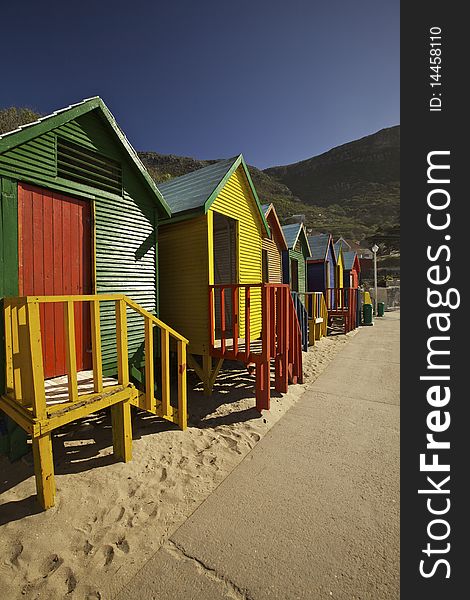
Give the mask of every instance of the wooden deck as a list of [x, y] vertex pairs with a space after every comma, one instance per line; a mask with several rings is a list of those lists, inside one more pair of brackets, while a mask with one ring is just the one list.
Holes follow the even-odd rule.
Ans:
[[[45, 389], [46, 403], [48, 406], [68, 402], [69, 400], [68, 375], [66, 375], [46, 380], [44, 385]], [[94, 387], [93, 370], [87, 371], [81, 371], [77, 373], [77, 379], [78, 397], [94, 393]], [[103, 392], [106, 393], [106, 387], [115, 386], [119, 385], [118, 380], [111, 377], [103, 377]]]

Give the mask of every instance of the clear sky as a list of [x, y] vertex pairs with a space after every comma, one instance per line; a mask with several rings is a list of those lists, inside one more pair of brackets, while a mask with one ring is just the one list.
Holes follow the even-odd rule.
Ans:
[[324, 152], [332, 147], [399, 123], [399, 0], [101, 0], [73, 2], [55, 0], [12, 2], [2, 1], [0, 10], [1, 50], [0, 106], [31, 106], [44, 114], [95, 94], [102, 97], [136, 149], [206, 158], [228, 157], [242, 152], [248, 162], [261, 168], [290, 163]]

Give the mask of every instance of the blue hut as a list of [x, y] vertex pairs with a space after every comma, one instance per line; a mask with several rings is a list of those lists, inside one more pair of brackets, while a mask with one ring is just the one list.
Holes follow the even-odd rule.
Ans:
[[307, 259], [307, 288], [309, 292], [318, 291], [326, 292], [326, 288], [335, 288], [335, 263], [336, 265], [332, 235], [323, 233], [307, 237], [311, 252], [311, 257]]

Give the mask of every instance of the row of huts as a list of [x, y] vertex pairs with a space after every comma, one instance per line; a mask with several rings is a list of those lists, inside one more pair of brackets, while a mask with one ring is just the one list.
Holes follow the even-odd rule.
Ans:
[[[329, 235], [308, 236], [302, 222], [281, 226], [273, 204], [262, 206], [242, 155], [215, 163], [157, 186], [102, 100], [95, 96], [0, 136], [0, 297], [3, 303], [0, 354], [0, 409], [32, 436], [38, 492], [43, 507], [52, 506], [54, 496], [51, 433], [54, 429], [102, 408], [112, 407], [115, 455], [129, 461], [131, 440], [130, 405], [136, 406], [186, 427], [186, 373], [188, 364], [200, 377], [208, 394], [226, 357], [256, 365], [257, 408], [269, 408], [270, 364], [275, 361], [275, 389], [286, 392], [288, 383], [302, 381], [302, 339], [290, 290], [308, 310], [309, 293], [357, 287], [359, 262]], [[346, 301], [336, 293], [329, 303], [332, 311], [345, 309]], [[66, 375], [66, 398], [58, 401], [60, 388], [49, 385]], [[81, 392], [81, 374], [90, 372], [91, 390]], [[115, 385], [105, 386], [105, 376], [115, 377]]]

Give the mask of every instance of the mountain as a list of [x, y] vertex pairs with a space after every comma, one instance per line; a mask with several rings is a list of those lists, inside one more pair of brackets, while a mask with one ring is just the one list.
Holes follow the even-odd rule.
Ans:
[[[399, 248], [399, 198], [400, 194], [399, 171], [400, 149], [400, 126], [395, 126], [334, 148], [320, 155], [293, 164], [268, 168], [263, 171], [252, 166], [248, 167], [262, 203], [273, 202], [282, 221], [294, 214], [305, 214], [307, 226], [319, 232], [331, 232], [336, 238], [340, 235], [356, 240], [374, 240], [392, 249]], [[139, 152], [139, 156], [157, 183], [212, 164], [216, 160], [199, 160], [195, 158], [161, 154], [154, 152]], [[0, 111], [0, 133], [11, 130], [41, 116], [30, 109], [11, 107]]]
[[[327, 214], [333, 234], [338, 227], [343, 228], [341, 233], [347, 237], [370, 237], [377, 233], [379, 237], [395, 235], [399, 221], [400, 179], [400, 126], [394, 126], [355, 141], [336, 147], [325, 153], [290, 165], [268, 168], [265, 173], [280, 183], [286, 185], [301, 202], [316, 209], [322, 207]], [[308, 211], [312, 219], [311, 225], [317, 228], [314, 217], [315, 211]]]
[[[372, 239], [397, 248], [399, 243], [399, 203], [400, 189], [399, 178], [400, 140], [400, 127], [396, 126], [337, 147], [321, 155], [290, 165], [268, 168], [263, 171], [249, 165], [250, 173], [262, 203], [273, 202], [282, 221], [293, 214], [305, 214], [307, 225], [316, 231], [331, 232], [335, 237], [340, 235], [357, 240]], [[139, 156], [156, 181], [160, 182], [216, 162], [150, 152], [140, 152]]]

